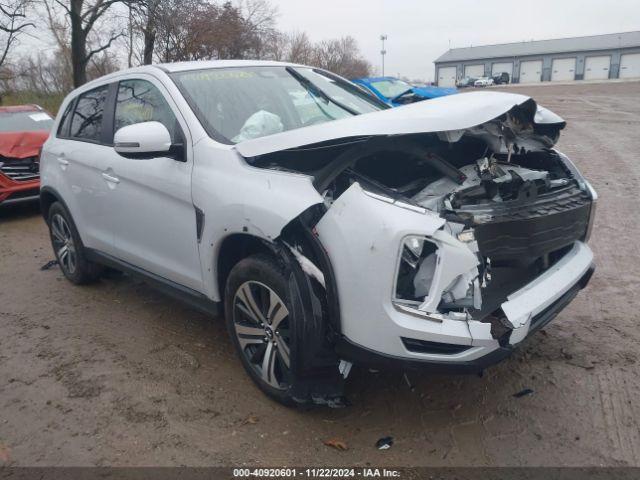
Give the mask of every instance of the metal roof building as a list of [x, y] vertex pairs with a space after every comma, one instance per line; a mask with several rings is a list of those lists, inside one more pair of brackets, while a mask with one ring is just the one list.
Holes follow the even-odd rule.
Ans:
[[435, 60], [436, 78], [439, 86], [452, 86], [463, 77], [472, 77], [491, 76], [504, 72], [508, 73], [513, 83], [534, 83], [547, 81], [600, 80], [616, 78], [640, 78], [640, 31], [578, 37], [512, 43], [451, 49]]

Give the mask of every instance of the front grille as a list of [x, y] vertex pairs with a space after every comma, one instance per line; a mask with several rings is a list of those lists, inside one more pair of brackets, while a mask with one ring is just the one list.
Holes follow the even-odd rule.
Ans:
[[586, 193], [573, 186], [538, 197], [536, 201], [528, 203], [512, 204], [508, 202], [494, 209], [491, 221], [477, 225], [475, 232], [481, 254], [493, 260], [523, 258], [536, 258], [571, 244], [585, 236], [591, 205], [591, 201]]
[[0, 172], [15, 181], [22, 182], [31, 181], [39, 179], [39, 166], [38, 157], [30, 157], [22, 159], [16, 159], [0, 157]]

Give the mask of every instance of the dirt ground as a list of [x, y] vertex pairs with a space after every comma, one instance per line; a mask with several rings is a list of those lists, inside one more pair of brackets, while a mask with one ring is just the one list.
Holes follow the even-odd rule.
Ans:
[[[400, 375], [353, 369], [347, 389], [353, 406], [340, 410], [320, 409], [304, 412], [281, 407], [263, 396], [247, 377], [233, 351], [221, 319], [206, 317], [125, 276], [110, 278], [88, 287], [76, 287], [65, 281], [57, 267], [42, 272], [39, 268], [53, 257], [46, 230], [36, 208], [11, 208], [0, 213], [0, 465], [300, 465], [453, 466], [486, 465], [609, 466], [640, 465], [640, 336], [638, 306], [640, 255], [640, 158], [640, 82], [592, 85], [510, 87], [508, 91], [528, 93], [569, 121], [558, 146], [578, 164], [600, 194], [596, 227], [591, 241], [598, 267], [590, 285], [553, 323], [530, 339], [512, 358], [486, 371], [484, 377], [411, 374], [412, 391]], [[381, 436], [394, 436], [395, 442], [391, 449], [379, 452], [374, 445]], [[332, 437], [347, 443], [348, 451], [337, 451], [322, 444]], [[513, 394], [529, 387], [533, 394], [516, 399]]]

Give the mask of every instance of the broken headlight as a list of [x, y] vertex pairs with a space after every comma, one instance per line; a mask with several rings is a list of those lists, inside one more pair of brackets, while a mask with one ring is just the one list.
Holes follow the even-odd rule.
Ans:
[[420, 304], [429, 293], [429, 290], [435, 274], [437, 262], [437, 247], [435, 244], [424, 237], [412, 235], [404, 238], [401, 247], [400, 256], [396, 279], [394, 300], [404, 303]]

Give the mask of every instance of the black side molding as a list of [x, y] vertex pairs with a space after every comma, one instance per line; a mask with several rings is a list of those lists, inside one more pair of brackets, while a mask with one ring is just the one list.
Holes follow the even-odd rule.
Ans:
[[120, 260], [108, 254], [93, 249], [85, 248], [85, 252], [87, 257], [90, 261], [116, 269], [124, 272], [147, 283], [158, 290], [176, 299], [181, 301], [206, 314], [216, 316], [222, 312], [220, 302], [216, 302], [210, 299], [203, 294], [194, 290]]
[[196, 218], [196, 226], [197, 242], [200, 243], [202, 238], [202, 233], [203, 233], [205, 217], [204, 213], [201, 209], [194, 205], [195, 212]]

